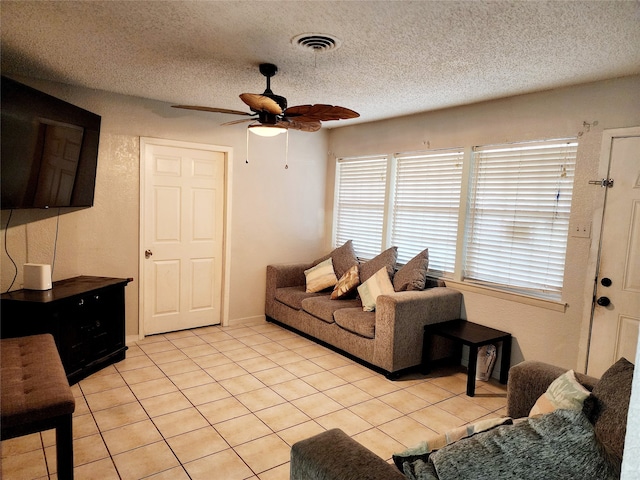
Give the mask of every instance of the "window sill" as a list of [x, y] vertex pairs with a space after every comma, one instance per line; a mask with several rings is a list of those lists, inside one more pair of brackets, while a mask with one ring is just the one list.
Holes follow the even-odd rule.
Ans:
[[567, 304], [563, 302], [554, 300], [539, 298], [502, 290], [485, 286], [445, 279], [446, 285], [464, 292], [465, 291], [476, 293], [506, 300], [564, 313], [566, 309]]

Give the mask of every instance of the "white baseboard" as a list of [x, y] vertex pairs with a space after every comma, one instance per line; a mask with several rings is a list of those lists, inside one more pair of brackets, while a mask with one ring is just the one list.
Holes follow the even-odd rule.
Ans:
[[139, 335], [127, 335], [125, 340], [125, 344], [128, 346], [136, 344], [141, 338]]
[[264, 315], [259, 315], [255, 316], [242, 318], [230, 319], [227, 326], [249, 325], [254, 324], [264, 323], [266, 320]]

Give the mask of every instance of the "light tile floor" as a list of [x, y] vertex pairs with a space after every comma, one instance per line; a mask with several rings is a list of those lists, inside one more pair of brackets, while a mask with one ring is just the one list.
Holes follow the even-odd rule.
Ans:
[[[147, 337], [128, 349], [127, 358], [85, 379], [72, 387], [77, 402], [73, 426], [75, 479], [188, 479], [197, 480], [224, 479], [283, 480], [289, 478], [289, 456], [292, 443], [336, 426], [389, 462], [393, 453], [453, 428], [484, 417], [506, 416], [506, 387], [494, 382], [478, 382], [475, 398], [466, 397], [466, 373], [461, 369], [438, 370], [428, 376], [412, 374], [393, 382], [345, 357], [278, 326], [263, 321], [228, 327], [214, 326]], [[1, 477], [7, 479], [56, 479], [55, 434], [53, 430], [1, 442]]]

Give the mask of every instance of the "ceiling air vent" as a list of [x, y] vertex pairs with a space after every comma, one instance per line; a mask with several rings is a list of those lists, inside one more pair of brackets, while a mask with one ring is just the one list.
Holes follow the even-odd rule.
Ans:
[[294, 37], [291, 42], [295, 45], [304, 50], [311, 51], [317, 53], [336, 49], [340, 47], [341, 41], [333, 36], [326, 34], [306, 33]]

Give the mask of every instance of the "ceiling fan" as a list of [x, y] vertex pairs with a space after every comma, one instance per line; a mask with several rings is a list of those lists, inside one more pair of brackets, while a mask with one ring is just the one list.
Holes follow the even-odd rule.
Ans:
[[293, 106], [288, 108], [286, 98], [273, 93], [270, 87], [270, 79], [278, 72], [277, 65], [265, 63], [259, 66], [260, 73], [265, 76], [267, 80], [265, 91], [261, 94], [244, 93], [240, 95], [240, 99], [249, 107], [252, 113], [242, 111], [202, 106], [180, 105], [172, 105], [177, 108], [247, 116], [251, 118], [227, 122], [222, 125], [231, 125], [249, 121], [256, 121], [257, 123], [248, 127], [265, 127], [263, 131], [272, 129], [273, 133], [263, 133], [263, 135], [270, 136], [292, 129], [308, 132], [315, 132], [321, 128], [321, 122], [326, 121], [357, 118], [359, 113], [344, 107], [322, 104]]

